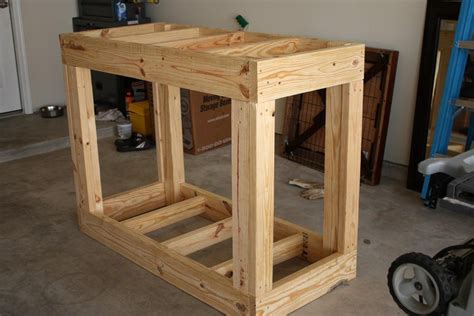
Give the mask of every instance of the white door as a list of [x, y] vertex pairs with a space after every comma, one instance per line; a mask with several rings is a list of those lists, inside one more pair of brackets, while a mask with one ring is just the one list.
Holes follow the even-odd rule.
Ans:
[[5, 113], [18, 110], [21, 110], [21, 103], [19, 85], [16, 59], [15, 54], [14, 44], [10, 11], [9, 5], [7, 0], [0, 0], [0, 113]]

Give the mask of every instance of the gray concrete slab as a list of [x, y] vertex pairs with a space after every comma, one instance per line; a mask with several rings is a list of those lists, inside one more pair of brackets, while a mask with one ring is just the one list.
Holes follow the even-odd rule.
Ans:
[[[69, 141], [66, 115], [56, 118], [43, 118], [37, 113], [29, 115], [22, 115], [6, 117], [0, 119], [0, 163], [46, 153], [69, 147]], [[114, 131], [115, 123], [111, 122], [97, 121], [97, 135], [99, 139], [114, 136]]]
[[[217, 311], [152, 275], [116, 253], [79, 232], [74, 209], [74, 192], [69, 151], [65, 149], [0, 165], [0, 315], [220, 315]], [[474, 216], [443, 210], [431, 210], [422, 206], [417, 193], [404, 189], [403, 168], [394, 166], [387, 169], [380, 185], [376, 187], [362, 185], [359, 238], [358, 278], [295, 312], [294, 315], [402, 315], [390, 297], [386, 284], [386, 275], [389, 265], [399, 255], [410, 250], [433, 254], [442, 247], [463, 241], [474, 236]], [[119, 154], [114, 151], [112, 139], [100, 140], [100, 151], [104, 194], [111, 194], [157, 180], [154, 151]], [[275, 198], [277, 216], [317, 230], [322, 228], [322, 201], [306, 201], [299, 197], [300, 189], [286, 185], [289, 178], [322, 178], [320, 173], [277, 156]], [[187, 181], [229, 197], [231, 193], [230, 150], [228, 146], [197, 156], [185, 155]], [[196, 257], [200, 260], [220, 251], [212, 249]], [[186, 232], [195, 223], [179, 228]]]

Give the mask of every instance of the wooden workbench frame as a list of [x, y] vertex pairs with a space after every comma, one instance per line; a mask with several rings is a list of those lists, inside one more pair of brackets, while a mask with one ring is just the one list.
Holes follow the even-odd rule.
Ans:
[[[356, 271], [358, 211], [364, 53], [364, 46], [360, 44], [242, 32], [235, 32], [182, 25], [158, 23], [60, 35], [67, 88], [68, 113], [79, 223], [82, 231], [156, 275], [228, 315], [276, 315], [286, 314], [325, 294], [341, 282], [355, 278]], [[90, 69], [153, 81], [158, 170], [158, 182], [106, 198], [102, 194]], [[275, 99], [327, 87], [324, 225], [322, 236], [305, 228], [274, 217], [274, 125]], [[180, 105], [180, 88], [187, 88], [232, 98], [232, 201], [189, 184], [185, 182]], [[186, 256], [231, 237], [233, 241], [233, 259], [208, 268]], [[198, 215], [210, 220], [212, 224], [160, 243], [149, 237], [147, 233]], [[311, 264], [279, 281], [273, 282], [273, 265], [298, 256]]]

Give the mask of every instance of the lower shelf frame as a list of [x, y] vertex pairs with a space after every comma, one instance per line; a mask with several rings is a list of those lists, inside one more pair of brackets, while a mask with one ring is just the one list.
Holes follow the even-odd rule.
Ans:
[[[124, 214], [122, 206], [116, 206], [122, 209], [118, 220], [106, 215], [93, 213], [83, 214], [81, 220], [81, 231], [155, 275], [224, 313], [230, 315], [279, 315], [289, 313], [325, 294], [341, 283], [356, 278], [356, 251], [344, 254], [337, 252], [322, 258], [322, 237], [308, 229], [275, 217], [275, 244], [280, 240], [297, 235], [301, 236], [301, 249], [299, 255], [312, 263], [308, 266], [273, 283], [273, 289], [264, 296], [258, 299], [242, 292], [234, 287], [230, 277], [212, 267], [208, 267], [166, 246], [166, 242], [159, 242], [126, 225], [127, 220], [123, 220]], [[204, 197], [207, 210], [202, 216], [215, 221], [230, 217], [232, 201], [192, 185], [184, 183], [181, 187], [185, 199], [200, 196]], [[133, 190], [144, 202], [149, 187], [160, 187], [159, 182]], [[126, 192], [103, 200], [106, 206], [113, 198], [113, 202], [130, 193]], [[128, 213], [136, 216], [137, 212], [131, 208]], [[151, 200], [156, 199], [156, 195], [149, 195]]]
[[[90, 69], [65, 65], [68, 119], [79, 226], [82, 231], [157, 276], [224, 313], [231, 315], [280, 315], [289, 313], [328, 292], [340, 283], [356, 277], [358, 221], [363, 82], [359, 79], [327, 88], [327, 98], [325, 168], [325, 191], [322, 235], [274, 216], [274, 162], [275, 100], [256, 103], [232, 99], [232, 201], [186, 183], [184, 163], [180, 95], [180, 87], [153, 82], [156, 153], [158, 182], [103, 199]], [[214, 224], [160, 243], [144, 234], [197, 215], [210, 220]], [[207, 267], [188, 257], [188, 254], [232, 237], [232, 262], [227, 261], [213, 267]], [[297, 255], [309, 262], [308, 266], [274, 283], [273, 264]], [[328, 81], [328, 87], [336, 83]]]

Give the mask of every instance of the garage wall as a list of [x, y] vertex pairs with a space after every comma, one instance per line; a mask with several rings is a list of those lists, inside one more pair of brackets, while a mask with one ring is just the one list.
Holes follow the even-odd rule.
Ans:
[[72, 32], [72, 17], [77, 16], [77, 0], [21, 0], [22, 20], [29, 76], [31, 89], [31, 96], [34, 110], [36, 111], [40, 106], [48, 104], [65, 104], [65, 94], [63, 74], [59, 44], [59, 34], [65, 32]]
[[[420, 56], [426, 4], [426, 0], [275, 0], [171, 0], [162, 0], [159, 5], [148, 5], [148, 14], [155, 21], [161, 21], [237, 29], [234, 17], [241, 13], [250, 23], [250, 31], [312, 36], [323, 38], [359, 41], [369, 46], [398, 50], [400, 51], [398, 70], [385, 155], [386, 160], [402, 164], [408, 164]], [[280, 104], [277, 114], [277, 127], [281, 125], [283, 118]]]

